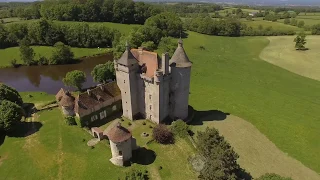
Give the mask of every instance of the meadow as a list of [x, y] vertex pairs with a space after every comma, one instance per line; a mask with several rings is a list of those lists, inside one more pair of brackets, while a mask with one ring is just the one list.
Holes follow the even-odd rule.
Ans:
[[[23, 64], [22, 60], [21, 62], [19, 47], [11, 47], [13, 48], [0, 49], [0, 57], [1, 55], [0, 63], [0, 67], [10, 67], [11, 65], [11, 60], [16, 59], [18, 64], [19, 63]], [[86, 56], [90, 56], [103, 53], [106, 52], [106, 49], [90, 48], [76, 48], [72, 47], [71, 49], [74, 54], [75, 58], [80, 58]], [[35, 53], [35, 59], [37, 59], [41, 56], [45, 57], [50, 58], [54, 49], [54, 47], [46, 46], [31, 46], [33, 49]]]
[[[26, 124], [31, 123], [26, 127], [36, 127], [36, 131], [25, 137], [21, 136], [13, 137], [6, 137], [3, 143], [0, 144], [0, 173], [2, 178], [7, 179], [91, 179], [95, 178], [100, 179], [113, 179], [124, 178], [125, 173], [133, 169], [144, 170], [149, 171], [150, 176], [156, 179], [195, 179], [196, 175], [192, 170], [187, 161], [188, 157], [193, 154], [193, 150], [185, 140], [178, 138], [175, 145], [163, 146], [153, 142], [147, 145], [144, 143], [151, 139], [150, 136], [145, 139], [141, 136], [142, 131], [150, 134], [152, 130], [148, 121], [147, 125], [142, 125], [142, 121], [133, 122], [129, 128], [136, 129], [133, 134], [137, 139], [139, 145], [147, 148], [150, 152], [154, 151], [157, 156], [153, 163], [142, 159], [129, 167], [119, 167], [115, 166], [109, 161], [111, 154], [109, 143], [105, 140], [100, 142], [92, 149], [85, 144], [93, 137], [82, 129], [76, 126], [67, 126], [59, 109], [54, 107], [52, 110], [46, 110], [39, 113], [33, 117], [25, 120]], [[26, 92], [21, 94], [24, 101], [30, 103], [38, 103], [42, 100], [54, 100], [54, 96], [43, 93], [35, 92]], [[127, 125], [129, 121], [124, 121], [123, 124]], [[173, 173], [172, 169], [175, 169], [175, 173]], [[162, 166], [161, 170], [158, 169]]]
[[[193, 61], [191, 82], [190, 103], [196, 110], [203, 111], [218, 110], [235, 115], [244, 119], [251, 123], [281, 150], [304, 164], [319, 173], [320, 171], [320, 158], [318, 155], [320, 148], [320, 142], [318, 141], [320, 128], [319, 114], [320, 102], [320, 82], [297, 75], [281, 68], [268, 63], [259, 58], [260, 53], [269, 43], [268, 39], [263, 37], [242, 37], [236, 38], [201, 35], [197, 33], [189, 32], [189, 36], [184, 42], [185, 49], [188, 54], [190, 60]], [[204, 47], [204, 51], [200, 46]]]
[[287, 25], [282, 22], [276, 22], [266, 21], [262, 19], [264, 18], [253, 18], [253, 21], [249, 21], [245, 19], [241, 19], [242, 22], [246, 24], [246, 25], [255, 29], [259, 29], [258, 28], [260, 25], [263, 26], [264, 29], [268, 27], [272, 27], [272, 29], [277, 30], [292, 30], [298, 32], [303, 31], [303, 28], [299, 28], [295, 26]]

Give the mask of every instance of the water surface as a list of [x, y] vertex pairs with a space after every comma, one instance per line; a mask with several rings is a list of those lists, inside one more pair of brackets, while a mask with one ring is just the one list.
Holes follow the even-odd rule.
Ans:
[[52, 94], [56, 94], [60, 88], [66, 88], [64, 89], [74, 90], [74, 88], [68, 87], [65, 86], [62, 81], [63, 77], [65, 77], [66, 73], [73, 70], [80, 70], [86, 72], [86, 81], [83, 85], [83, 89], [98, 84], [93, 81], [91, 74], [92, 69], [98, 64], [103, 64], [112, 59], [112, 55], [103, 55], [101, 56], [83, 58], [81, 63], [75, 64], [61, 65], [39, 66], [24, 66], [17, 68], [8, 68], [0, 69], [0, 82], [4, 83], [10, 86], [15, 88], [19, 91], [39, 91], [46, 92]]

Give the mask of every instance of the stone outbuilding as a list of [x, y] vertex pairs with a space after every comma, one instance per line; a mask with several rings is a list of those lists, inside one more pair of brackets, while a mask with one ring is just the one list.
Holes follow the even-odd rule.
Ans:
[[92, 135], [100, 141], [104, 139], [105, 139], [105, 135], [104, 137], [103, 132], [100, 128], [96, 127], [92, 127], [94, 128], [91, 128], [91, 131]]
[[132, 137], [132, 135], [130, 131], [122, 126], [119, 122], [118, 124], [110, 129], [111, 130], [106, 129], [103, 134], [108, 137], [108, 138], [110, 142], [110, 146], [112, 154], [112, 158], [109, 160], [114, 164], [119, 166], [123, 166], [132, 159], [132, 151], [138, 149], [138, 147], [136, 143], [136, 139]]
[[61, 91], [61, 96], [57, 99], [59, 102], [59, 104], [61, 107], [63, 114], [69, 116], [73, 116], [75, 115], [74, 111], [75, 103], [75, 99], [71, 94], [69, 91]]

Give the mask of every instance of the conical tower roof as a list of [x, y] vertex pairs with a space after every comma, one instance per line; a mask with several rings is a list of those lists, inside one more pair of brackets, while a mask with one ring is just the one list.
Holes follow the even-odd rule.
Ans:
[[125, 51], [117, 62], [119, 64], [126, 66], [132, 66], [130, 65], [138, 63], [137, 59], [134, 57], [130, 50], [130, 48], [127, 42], [126, 44], [126, 49]]
[[122, 126], [121, 125], [119, 122], [118, 124], [110, 129], [111, 130], [106, 129], [103, 133], [105, 135], [113, 142], [117, 143], [125, 141], [131, 138], [132, 136], [130, 131]]
[[61, 106], [68, 107], [74, 106], [75, 103], [74, 102], [75, 98], [70, 94], [71, 93], [67, 91], [67, 92], [64, 93], [59, 103], [60, 103]]
[[178, 42], [178, 46], [169, 62], [171, 64], [169, 65], [174, 64], [175, 64], [176, 67], [191, 67], [192, 65], [192, 64], [189, 59], [183, 47], [183, 42], [181, 38], [180, 38]]

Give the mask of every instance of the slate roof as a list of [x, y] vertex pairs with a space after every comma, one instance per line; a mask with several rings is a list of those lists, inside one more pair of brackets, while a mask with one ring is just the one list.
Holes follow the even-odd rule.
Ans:
[[178, 44], [178, 46], [169, 62], [170, 65], [175, 64], [175, 67], [191, 67], [192, 65], [192, 64], [189, 59], [183, 47], [183, 43], [182, 39], [179, 39]]
[[132, 136], [131, 132], [127, 129], [122, 126], [121, 125], [119, 122], [118, 124], [109, 130], [106, 129], [103, 134], [107, 136], [108, 136], [109, 140], [111, 140], [113, 142], [117, 143], [125, 141], [131, 138]]
[[130, 66], [134, 64], [138, 63], [138, 61], [135, 57], [130, 50], [130, 48], [128, 44], [126, 44], [126, 49], [125, 51], [120, 58], [121, 59], [118, 59], [117, 63], [125, 66]]
[[139, 65], [141, 66], [145, 63], [146, 71], [145, 75], [148, 77], [153, 77], [156, 70], [158, 69], [159, 65], [159, 58], [157, 53], [148, 51], [141, 49], [131, 49], [131, 51], [135, 58], [139, 61]]

